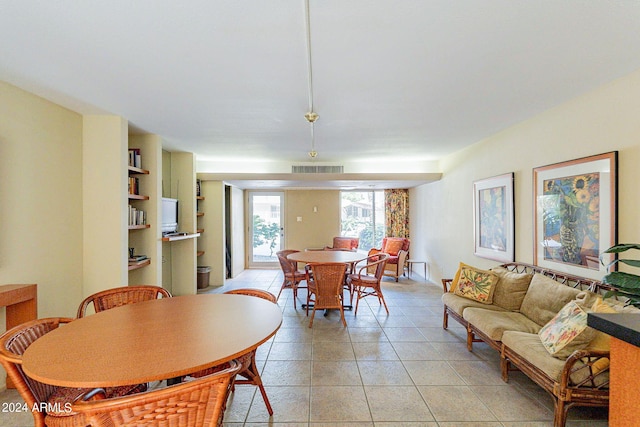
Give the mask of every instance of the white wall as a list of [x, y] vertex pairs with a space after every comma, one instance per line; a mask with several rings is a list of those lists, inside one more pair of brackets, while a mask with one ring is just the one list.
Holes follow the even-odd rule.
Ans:
[[442, 180], [410, 190], [411, 204], [411, 258], [428, 259], [431, 270], [431, 280], [439, 283], [441, 277], [452, 277], [460, 261], [486, 268], [496, 265], [496, 261], [475, 257], [473, 235], [473, 181], [515, 171], [515, 249], [517, 261], [533, 263], [533, 198], [532, 168], [611, 151], [619, 151], [618, 242], [640, 242], [638, 185], [640, 177], [640, 70], [528, 120], [446, 158], [441, 161]]

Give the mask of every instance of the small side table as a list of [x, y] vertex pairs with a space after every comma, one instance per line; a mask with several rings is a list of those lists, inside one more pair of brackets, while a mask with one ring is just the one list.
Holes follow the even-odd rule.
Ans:
[[411, 278], [411, 274], [413, 271], [413, 265], [416, 264], [423, 264], [424, 266], [424, 279], [428, 281], [427, 272], [427, 262], [422, 260], [408, 259], [406, 260], [407, 270], [407, 277]]
[[[6, 307], [5, 319], [6, 323], [6, 331], [25, 322], [37, 319], [37, 285], [33, 284], [21, 285], [0, 285], [0, 307]], [[6, 384], [7, 388], [16, 388], [11, 380], [7, 376]]]

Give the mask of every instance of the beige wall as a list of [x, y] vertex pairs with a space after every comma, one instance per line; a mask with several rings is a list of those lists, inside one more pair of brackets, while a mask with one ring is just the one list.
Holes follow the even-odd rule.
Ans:
[[[82, 157], [82, 141], [83, 121], [82, 116], [0, 81], [0, 251], [0, 284], [21, 283], [38, 283], [38, 317], [61, 316], [74, 316], [82, 295], [83, 252]], [[3, 318], [0, 327], [4, 328]]]
[[640, 79], [640, 71], [628, 76], [541, 114], [442, 160], [441, 165], [443, 176], [441, 181], [421, 186], [411, 190], [411, 257], [429, 260], [431, 279], [438, 283], [441, 277], [452, 277], [459, 261], [482, 267], [493, 267], [497, 262], [474, 256], [472, 181], [515, 171], [515, 251], [517, 261], [533, 263], [533, 234], [532, 169], [536, 167], [616, 150], [619, 154], [618, 242], [640, 242], [638, 184], [640, 180]]
[[[333, 236], [340, 236], [340, 191], [334, 190], [291, 190], [285, 192], [285, 243], [286, 249], [296, 249], [301, 250], [312, 247], [321, 247], [332, 244]], [[302, 222], [297, 221], [297, 217], [302, 217]], [[314, 207], [317, 207], [317, 212], [314, 212]]]

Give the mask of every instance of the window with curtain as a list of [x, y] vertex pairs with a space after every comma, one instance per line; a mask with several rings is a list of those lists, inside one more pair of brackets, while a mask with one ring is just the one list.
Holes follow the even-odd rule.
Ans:
[[385, 197], [383, 191], [341, 191], [341, 235], [345, 237], [354, 237], [359, 238], [359, 250], [366, 251], [372, 248], [380, 248], [382, 240], [385, 234]]

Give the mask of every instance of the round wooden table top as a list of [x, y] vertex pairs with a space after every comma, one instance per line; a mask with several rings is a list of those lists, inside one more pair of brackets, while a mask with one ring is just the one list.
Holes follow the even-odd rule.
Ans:
[[350, 251], [328, 250], [321, 250], [317, 251], [302, 251], [293, 253], [288, 255], [287, 258], [293, 261], [309, 263], [327, 263], [332, 262], [353, 263], [367, 258], [366, 254]]
[[23, 369], [27, 375], [41, 382], [58, 386], [91, 388], [135, 384], [177, 377], [228, 361], [253, 350], [276, 333], [282, 323], [282, 312], [279, 306], [263, 299], [244, 295], [204, 294], [166, 298], [118, 307], [75, 320], [43, 336], [30, 345], [23, 356]]

